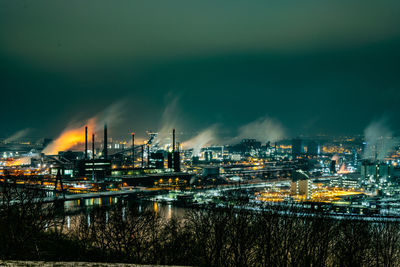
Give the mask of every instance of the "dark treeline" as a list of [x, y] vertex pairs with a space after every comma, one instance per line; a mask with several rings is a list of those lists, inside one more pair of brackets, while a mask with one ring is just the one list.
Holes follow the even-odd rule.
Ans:
[[337, 220], [321, 217], [302, 216], [295, 213], [284, 215], [271, 209], [263, 212], [251, 212], [231, 208], [188, 211], [184, 218], [168, 220], [153, 211], [138, 212], [137, 207], [117, 205], [107, 208], [95, 208], [88, 214], [77, 216], [70, 230], [66, 230], [62, 219], [58, 220], [53, 218], [63, 218], [54, 204], [38, 204], [33, 201], [35, 193], [20, 192], [16, 190], [3, 190], [0, 214], [0, 257], [4, 260], [86, 261], [107, 262], [120, 262], [150, 264], [163, 264], [209, 266], [400, 266], [400, 227], [398, 223], [388, 222], [368, 222], [356, 220]]

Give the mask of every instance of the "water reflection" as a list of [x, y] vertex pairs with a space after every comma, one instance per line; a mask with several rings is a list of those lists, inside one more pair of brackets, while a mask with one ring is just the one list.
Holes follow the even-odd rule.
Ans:
[[139, 214], [147, 211], [151, 211], [156, 213], [158, 217], [164, 218], [167, 220], [175, 219], [179, 220], [183, 218], [187, 209], [185, 208], [175, 206], [169, 203], [155, 202], [133, 199], [129, 199], [114, 197], [107, 197], [103, 199], [99, 198], [83, 199], [64, 202], [63, 210], [64, 218], [65, 228], [63, 230], [70, 231], [76, 228], [79, 220], [85, 218], [89, 227], [92, 223], [94, 218], [92, 212], [96, 208], [101, 208], [105, 210], [103, 217], [106, 223], [109, 223], [110, 217], [110, 211], [113, 207], [118, 206], [121, 208], [121, 213], [122, 221], [126, 222], [129, 210], [130, 209], [135, 209]]
[[122, 220], [125, 221], [126, 217], [126, 207], [123, 207], [122, 210]]
[[158, 203], [156, 202], [154, 202], [154, 212], [156, 212], [157, 214], [158, 210]]
[[167, 220], [171, 220], [172, 216], [172, 209], [171, 204], [167, 204], [166, 210], [167, 208], [166, 218]]

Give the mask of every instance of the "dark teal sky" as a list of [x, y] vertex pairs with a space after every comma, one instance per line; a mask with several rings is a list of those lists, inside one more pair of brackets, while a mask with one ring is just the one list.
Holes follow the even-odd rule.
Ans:
[[400, 73], [400, 1], [391, 0], [281, 1], [166, 1], [52, 0], [38, 1], [0, 0], [0, 59], [1, 121], [0, 136], [7, 136], [21, 129], [34, 128], [34, 135], [56, 135], [69, 121], [84, 119], [99, 113], [113, 103], [123, 101], [122, 123], [116, 124], [113, 130], [121, 135], [134, 129], [138, 132], [162, 127], [161, 116], [168, 102], [178, 97], [176, 112], [172, 115], [184, 131], [197, 131], [217, 123], [223, 133], [233, 136], [240, 126], [266, 116], [280, 122], [288, 135], [326, 133], [331, 134], [361, 133], [371, 120], [384, 116], [389, 118], [392, 129], [399, 131]]

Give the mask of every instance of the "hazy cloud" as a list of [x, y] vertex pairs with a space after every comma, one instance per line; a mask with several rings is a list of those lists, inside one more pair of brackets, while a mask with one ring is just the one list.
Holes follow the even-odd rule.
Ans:
[[197, 135], [190, 139], [182, 143], [182, 147], [185, 149], [193, 149], [193, 155], [197, 156], [200, 152], [203, 147], [215, 144], [218, 144], [218, 138], [216, 134], [216, 131], [218, 127], [217, 125], [214, 125], [202, 131]]
[[267, 117], [263, 117], [256, 120], [239, 128], [239, 132], [238, 139], [249, 138], [253, 138], [259, 140], [257, 141], [265, 142], [269, 141], [273, 142], [281, 140], [285, 137], [285, 132], [283, 127], [281, 123], [271, 118]]
[[363, 157], [367, 159], [375, 159], [382, 160], [386, 157], [393, 148], [397, 142], [397, 138], [393, 137], [393, 132], [389, 126], [389, 122], [387, 118], [384, 117], [377, 120], [372, 121], [366, 128], [364, 132], [365, 140], [367, 147], [364, 153]]
[[4, 140], [5, 143], [8, 143], [19, 140], [20, 139], [23, 137], [27, 136], [31, 131], [31, 129], [29, 128], [25, 129], [24, 129], [17, 132], [12, 135]]

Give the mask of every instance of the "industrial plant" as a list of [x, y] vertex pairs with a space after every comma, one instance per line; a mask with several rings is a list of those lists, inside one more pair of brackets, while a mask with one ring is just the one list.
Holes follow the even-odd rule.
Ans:
[[[133, 131], [126, 140], [117, 140], [110, 137], [106, 123], [101, 135], [88, 125], [62, 133], [56, 140], [44, 139], [34, 142], [27, 140], [17, 140], [11, 143], [2, 141], [1, 152], [0, 182], [4, 184], [15, 184], [22, 188], [27, 187], [40, 189], [45, 192], [47, 197], [41, 201], [62, 201], [68, 208], [68, 202], [87, 199], [102, 199], [124, 197], [146, 201], [196, 208], [236, 205], [249, 208], [261, 208], [266, 204], [274, 203], [283, 207], [301, 206], [304, 212], [316, 212], [330, 216], [400, 216], [400, 210], [397, 203], [400, 198], [400, 149], [394, 138], [386, 140], [382, 138], [373, 144], [367, 142], [360, 137], [346, 137], [334, 138], [325, 136], [313, 137], [303, 137], [263, 143], [255, 139], [244, 139], [235, 144], [221, 145], [182, 147], [183, 140], [178, 139], [175, 129], [171, 129], [168, 140], [161, 140], [157, 132], [147, 131], [148, 140], [137, 142]], [[392, 144], [388, 150], [387, 142]], [[57, 151], [59, 147], [66, 150]], [[72, 143], [70, 135], [74, 136]]]

